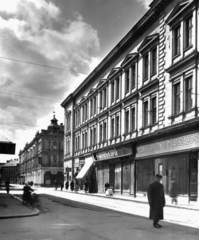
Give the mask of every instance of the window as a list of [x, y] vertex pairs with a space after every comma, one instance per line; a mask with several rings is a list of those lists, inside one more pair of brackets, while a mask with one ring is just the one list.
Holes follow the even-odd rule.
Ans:
[[103, 95], [101, 90], [100, 95], [100, 111], [102, 109], [103, 105]]
[[111, 86], [111, 102], [114, 102], [115, 98], [114, 89], [115, 89], [114, 82], [115, 81], [112, 81]]
[[125, 113], [125, 132], [126, 134], [129, 133], [129, 122], [130, 124], [129, 117], [129, 111], [128, 109]]
[[85, 133], [85, 147], [86, 149], [88, 144], [86, 143], [88, 142], [87, 137], [87, 130]]
[[97, 97], [95, 96], [93, 100], [93, 104], [94, 112], [94, 116], [96, 114], [97, 104]]
[[103, 140], [106, 141], [107, 139], [107, 129], [106, 122], [104, 122], [103, 127], [104, 128], [103, 131], [104, 129], [103, 136]]
[[71, 123], [70, 120], [71, 116], [70, 115], [66, 117], [66, 130], [69, 131], [71, 127], [70, 124]]
[[91, 129], [90, 132], [90, 146], [93, 146], [93, 129]]
[[77, 111], [76, 109], [75, 116], [75, 126], [81, 125], [80, 124], [80, 109], [78, 109]]
[[103, 140], [103, 127], [101, 123], [100, 125], [100, 134], [99, 139], [100, 137], [99, 141], [100, 139], [100, 144]]
[[155, 48], [151, 51], [151, 75], [153, 75], [157, 73], [157, 47]]
[[134, 106], [131, 110], [131, 118], [132, 116], [131, 123], [131, 130], [132, 132], [135, 131], [136, 127], [135, 122], [135, 108]]
[[143, 104], [143, 109], [144, 117], [143, 121], [144, 119], [144, 127], [147, 127], [148, 125], [148, 101], [145, 101]]
[[130, 71], [128, 68], [125, 72], [125, 92], [128, 93], [129, 92], [130, 80], [130, 75], [129, 77], [130, 73]]
[[185, 111], [187, 111], [191, 109], [192, 107], [192, 76], [186, 79], [185, 80]]
[[94, 127], [93, 131], [94, 137], [94, 139], [93, 142], [95, 146], [97, 142], [97, 140], [96, 127]]
[[181, 32], [180, 34], [181, 29], [180, 25], [174, 29], [173, 32], [173, 56], [175, 56], [180, 54], [181, 42]]
[[107, 104], [107, 92], [106, 88], [104, 88], [103, 93], [104, 97], [103, 98], [103, 107], [105, 108]]
[[148, 78], [148, 73], [149, 67], [148, 69], [149, 63], [148, 59], [149, 55], [148, 57], [149, 54], [147, 53], [143, 58], [143, 69], [144, 67], [143, 72], [144, 75], [143, 76], [144, 80], [147, 80]]
[[178, 83], [174, 85], [174, 115], [178, 114], [180, 111], [180, 83]]
[[90, 116], [93, 116], [94, 112], [93, 113], [94, 108], [93, 110], [94, 99], [91, 99], [90, 104]]
[[150, 110], [151, 116], [151, 124], [155, 124], [157, 119], [156, 118], [157, 113], [156, 115], [157, 111], [156, 100], [156, 97], [153, 97], [151, 100], [151, 112]]
[[135, 88], [136, 78], [136, 67], [135, 63], [132, 67], [132, 71], [131, 84], [131, 89]]
[[192, 20], [192, 16], [188, 18], [185, 20], [185, 48], [187, 48], [191, 46], [192, 46], [192, 33], [193, 29]]
[[82, 133], [82, 147], [84, 150], [85, 146], [85, 135], [86, 134]]
[[120, 133], [120, 130], [118, 129], [120, 129], [119, 116], [116, 116], [116, 121], [115, 119], [116, 123], [115, 122], [116, 125], [115, 136], [118, 137]]
[[119, 76], [116, 80], [116, 100], [119, 99], [120, 83], [120, 81]]
[[111, 120], [111, 138], [113, 138], [115, 134], [115, 120], [113, 117]]

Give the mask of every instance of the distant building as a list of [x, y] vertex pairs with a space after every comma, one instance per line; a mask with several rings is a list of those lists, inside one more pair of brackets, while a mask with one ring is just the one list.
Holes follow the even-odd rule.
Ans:
[[199, 70], [199, 7], [198, 0], [153, 0], [148, 11], [108, 54], [78, 87], [75, 91], [68, 96], [61, 104], [65, 111], [64, 170], [68, 175], [83, 180], [87, 179], [96, 191], [104, 193], [104, 185], [107, 181], [113, 189], [115, 194], [146, 194], [148, 186], [154, 179], [155, 173], [163, 175], [162, 182], [168, 195], [171, 180], [174, 176], [178, 183], [178, 194], [189, 197], [189, 200], [196, 200], [198, 196], [199, 181], [198, 170], [199, 142], [199, 86], [198, 82]]
[[19, 175], [19, 163], [18, 159], [15, 159], [11, 160], [7, 160], [7, 162], [3, 164], [0, 165], [0, 181], [2, 182], [6, 182], [4, 181], [9, 180], [11, 184], [12, 183], [18, 183]]
[[24, 149], [19, 152], [20, 176], [19, 182], [22, 183], [32, 182], [38, 185], [49, 186], [53, 185], [54, 181], [57, 180], [58, 182], [63, 181], [64, 177], [63, 176], [63, 149], [64, 131], [64, 127], [62, 123], [58, 125], [57, 120], [54, 115], [50, 125], [48, 126], [47, 130], [41, 130], [41, 133], [37, 132], [33, 140], [25, 145]]

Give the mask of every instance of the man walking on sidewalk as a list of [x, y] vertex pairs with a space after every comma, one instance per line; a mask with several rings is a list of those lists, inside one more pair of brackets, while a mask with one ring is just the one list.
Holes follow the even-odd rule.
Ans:
[[148, 192], [147, 191], [149, 206], [150, 204], [150, 212], [149, 219], [152, 219], [153, 221], [153, 226], [156, 228], [160, 228], [162, 227], [158, 222], [163, 219], [163, 209], [165, 205], [165, 199], [163, 186], [160, 182], [162, 176], [158, 174], [156, 174], [156, 177], [154, 182], [149, 185]]

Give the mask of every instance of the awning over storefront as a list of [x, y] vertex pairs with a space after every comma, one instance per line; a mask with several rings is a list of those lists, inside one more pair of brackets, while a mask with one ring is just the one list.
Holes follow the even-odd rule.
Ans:
[[76, 177], [76, 179], [82, 179], [86, 174], [90, 168], [93, 163], [93, 158], [91, 157], [86, 159], [85, 158], [85, 163], [83, 167], [80, 171]]

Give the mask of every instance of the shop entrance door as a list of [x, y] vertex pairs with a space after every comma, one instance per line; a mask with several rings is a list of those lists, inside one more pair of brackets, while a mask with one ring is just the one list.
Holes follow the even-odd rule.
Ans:
[[125, 163], [127, 164], [123, 164], [122, 179], [122, 191], [123, 195], [124, 193], [128, 193], [129, 195], [130, 191], [131, 177], [130, 167], [130, 163]]
[[111, 163], [110, 168], [109, 182], [111, 189], [112, 187], [114, 192], [114, 186], [115, 172], [115, 168], [113, 164], [112, 165]]
[[197, 154], [192, 154], [190, 155], [189, 168], [189, 179], [190, 183], [189, 190], [189, 200], [192, 201], [197, 201], [198, 193], [197, 187], [198, 171], [197, 163], [198, 159], [197, 158]]

